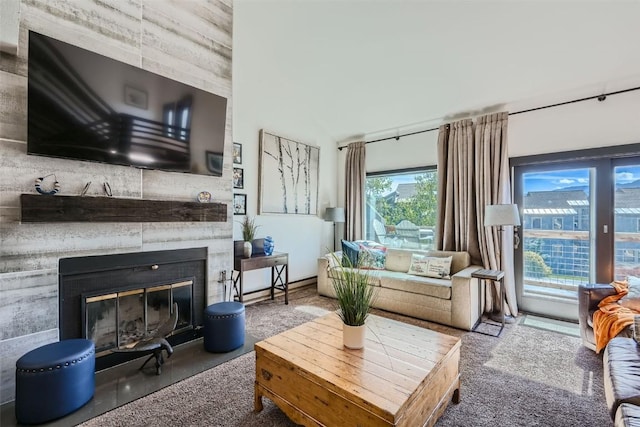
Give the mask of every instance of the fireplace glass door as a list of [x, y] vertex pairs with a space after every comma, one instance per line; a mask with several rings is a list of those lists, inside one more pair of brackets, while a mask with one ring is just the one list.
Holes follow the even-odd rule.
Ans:
[[193, 280], [187, 280], [170, 284], [83, 297], [84, 305], [83, 316], [84, 336], [94, 342], [96, 346], [96, 355], [106, 354], [112, 349], [117, 348], [132, 347], [146, 334], [153, 332], [171, 315], [170, 311], [173, 304], [177, 302], [179, 314], [178, 321], [174, 333], [193, 328], [192, 319]]

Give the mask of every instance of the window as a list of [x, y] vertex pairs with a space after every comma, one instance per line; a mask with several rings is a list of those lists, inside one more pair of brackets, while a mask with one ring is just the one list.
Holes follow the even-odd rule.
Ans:
[[563, 246], [559, 244], [556, 244], [552, 245], [552, 256], [555, 257], [559, 258], [563, 256]]
[[187, 97], [175, 103], [168, 103], [163, 105], [163, 114], [164, 134], [165, 136], [185, 141], [189, 141], [190, 137], [190, 133], [191, 117], [192, 113], [191, 108], [191, 97]]
[[553, 230], [562, 230], [563, 228], [563, 218], [559, 217], [554, 217], [553, 220]]
[[377, 241], [389, 247], [428, 249], [433, 248], [437, 213], [437, 171], [433, 166], [408, 170], [391, 171], [368, 174], [365, 185], [366, 199], [366, 212], [365, 235], [367, 239]]
[[168, 103], [163, 106], [163, 112], [164, 132], [165, 136], [174, 137], [175, 115], [175, 103]]
[[637, 250], [633, 249], [623, 249], [625, 250], [621, 250], [622, 254], [622, 259], [619, 261], [626, 262], [637, 262]]
[[534, 217], [532, 218], [531, 219], [531, 228], [534, 229], [541, 229], [542, 219], [539, 217]]

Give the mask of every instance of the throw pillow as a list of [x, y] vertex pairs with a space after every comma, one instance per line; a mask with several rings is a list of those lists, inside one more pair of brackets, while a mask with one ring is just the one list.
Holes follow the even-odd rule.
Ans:
[[375, 247], [375, 248], [364, 246], [366, 245], [360, 245], [359, 250], [359, 259], [358, 257], [359, 264], [359, 268], [365, 269], [382, 270], [385, 268], [386, 254], [386, 247]]
[[640, 278], [633, 276], [628, 276], [627, 280], [629, 293], [619, 300], [619, 304], [625, 307], [640, 313]]
[[430, 257], [414, 254], [413, 253], [410, 267], [407, 274], [409, 274], [446, 279], [450, 279], [450, 269], [452, 260], [452, 256], [446, 257]]
[[328, 260], [328, 267], [329, 269], [333, 268], [338, 267], [341, 265], [342, 259], [342, 254], [341, 250], [336, 252], [332, 252], [325, 255], [324, 254], [324, 258]]
[[342, 260], [342, 267], [352, 267], [354, 268], [358, 266], [359, 259], [359, 245], [354, 242], [342, 240], [342, 254], [343, 252]]

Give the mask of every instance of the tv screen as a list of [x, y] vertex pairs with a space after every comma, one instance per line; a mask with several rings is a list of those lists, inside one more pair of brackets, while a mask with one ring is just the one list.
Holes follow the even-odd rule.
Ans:
[[34, 32], [30, 31], [28, 63], [28, 139], [27, 150], [29, 154], [85, 160], [169, 171], [221, 176], [227, 102], [225, 98]]

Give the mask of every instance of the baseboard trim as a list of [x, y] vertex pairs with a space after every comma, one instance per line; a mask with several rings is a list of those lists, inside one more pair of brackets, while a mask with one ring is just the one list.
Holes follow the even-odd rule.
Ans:
[[[253, 291], [243, 294], [243, 301], [245, 304], [250, 304], [270, 299], [270, 288]], [[309, 286], [317, 286], [317, 275], [312, 277], [295, 281], [289, 283], [289, 293], [294, 292], [300, 289], [305, 288]], [[284, 296], [284, 291], [276, 289], [275, 293], [275, 297]]]

